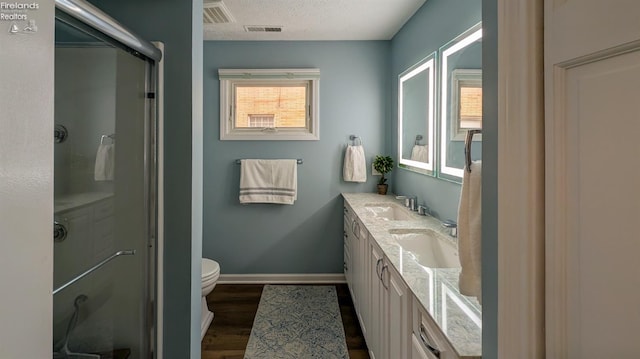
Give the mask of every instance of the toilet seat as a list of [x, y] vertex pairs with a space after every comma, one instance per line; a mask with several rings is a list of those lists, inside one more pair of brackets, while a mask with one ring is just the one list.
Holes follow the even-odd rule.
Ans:
[[202, 277], [201, 275], [203, 286], [205, 286], [214, 281], [217, 280], [220, 274], [220, 267], [218, 263], [214, 261], [209, 259], [203, 258], [202, 263]]

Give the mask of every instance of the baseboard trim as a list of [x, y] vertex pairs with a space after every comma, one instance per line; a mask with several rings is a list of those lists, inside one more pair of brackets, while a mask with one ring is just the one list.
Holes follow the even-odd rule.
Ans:
[[339, 274], [221, 274], [218, 280], [218, 284], [288, 284], [292, 283], [305, 284], [328, 283], [346, 283], [345, 275], [341, 273]]

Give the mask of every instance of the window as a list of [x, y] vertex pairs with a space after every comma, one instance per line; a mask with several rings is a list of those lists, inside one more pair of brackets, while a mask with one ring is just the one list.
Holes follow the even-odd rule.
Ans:
[[270, 128], [275, 127], [275, 115], [271, 114], [267, 115], [263, 114], [259, 115], [251, 114], [248, 117], [248, 123], [247, 127]]
[[258, 70], [236, 69], [219, 69], [220, 87], [220, 140], [319, 140], [319, 69], [262, 69]]

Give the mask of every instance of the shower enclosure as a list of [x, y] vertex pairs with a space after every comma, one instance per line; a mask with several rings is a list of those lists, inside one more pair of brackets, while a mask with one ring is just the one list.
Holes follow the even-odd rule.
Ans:
[[156, 93], [157, 63], [161, 53], [149, 43], [141, 40], [100, 11], [82, 0], [56, 0], [55, 63], [54, 231], [53, 358], [150, 358], [154, 352], [156, 324], [156, 216]]

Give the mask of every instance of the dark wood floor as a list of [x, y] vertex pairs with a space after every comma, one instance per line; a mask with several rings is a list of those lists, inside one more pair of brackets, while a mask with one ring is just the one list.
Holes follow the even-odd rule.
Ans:
[[[248, 342], [253, 322], [258, 306], [263, 287], [263, 285], [223, 285], [219, 284], [207, 298], [208, 303], [215, 315], [214, 319], [202, 342], [202, 359], [243, 359], [244, 351]], [[336, 287], [341, 314], [346, 336], [346, 340], [349, 353], [351, 359], [369, 359], [367, 347], [359, 325], [353, 304], [346, 284], [337, 284]]]

